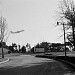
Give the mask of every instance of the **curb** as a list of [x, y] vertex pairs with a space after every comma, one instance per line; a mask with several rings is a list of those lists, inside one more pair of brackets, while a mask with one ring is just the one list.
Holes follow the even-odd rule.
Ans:
[[72, 63], [64, 60], [58, 59], [55, 60], [65, 63], [69, 66], [75, 71], [75, 65]]
[[35, 56], [37, 57], [46, 58], [53, 59], [57, 61], [59, 61], [66, 64], [73, 69], [74, 72], [75, 70], [75, 64], [72, 63], [65, 60], [59, 59], [58, 57], [58, 59], [51, 56], [52, 57], [48, 56]]
[[0, 62], [0, 64], [5, 63], [9, 61], [9, 57], [7, 60]]

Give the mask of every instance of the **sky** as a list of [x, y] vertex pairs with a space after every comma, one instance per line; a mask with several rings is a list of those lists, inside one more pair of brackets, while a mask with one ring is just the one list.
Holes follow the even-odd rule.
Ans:
[[60, 0], [0, 0], [0, 14], [6, 19], [8, 26], [9, 31], [13, 31], [24, 30], [26, 31], [19, 33], [15, 34], [11, 34], [10, 32], [10, 35], [7, 41], [8, 46], [9, 45], [13, 43], [11, 42], [22, 45], [26, 45], [26, 43], [30, 43], [31, 45], [32, 46], [33, 46], [38, 43], [46, 41], [44, 42], [61, 42], [62, 44], [63, 40], [63, 37], [59, 37], [63, 34], [62, 27], [61, 28], [59, 27], [55, 27], [57, 21], [58, 15], [57, 11], [59, 11], [58, 5], [59, 1]]

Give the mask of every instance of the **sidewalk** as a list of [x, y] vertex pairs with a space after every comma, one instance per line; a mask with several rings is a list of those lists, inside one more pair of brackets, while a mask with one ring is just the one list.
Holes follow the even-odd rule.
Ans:
[[8, 58], [0, 58], [0, 64], [10, 61], [9, 60]]

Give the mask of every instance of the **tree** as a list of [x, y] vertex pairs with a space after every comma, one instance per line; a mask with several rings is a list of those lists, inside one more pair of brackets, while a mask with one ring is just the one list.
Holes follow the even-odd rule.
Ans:
[[49, 48], [49, 43], [47, 42], [42, 42], [41, 44], [40, 42], [40, 47], [44, 48], [45, 50], [45, 52], [47, 52]]
[[25, 53], [26, 51], [26, 47], [24, 46], [22, 46], [22, 53]]
[[31, 51], [31, 46], [28, 42], [26, 45], [26, 51], [29, 52]]
[[61, 12], [61, 14], [60, 19], [65, 21], [66, 23], [65, 28], [73, 30], [72, 31], [73, 43], [74, 49], [75, 51], [75, 32], [74, 34], [75, 30], [75, 5], [73, 0], [62, 0], [60, 8]]
[[9, 50], [12, 52], [14, 52], [13, 46], [9, 46]]
[[31, 48], [31, 53], [36, 53], [34, 51], [34, 47]]
[[38, 42], [35, 47], [38, 48], [40, 48], [40, 44]]
[[[6, 23], [6, 19], [4, 17], [0, 17], [0, 40], [2, 45], [2, 58], [4, 58], [4, 52], [3, 52], [3, 41], [4, 41], [5, 36], [7, 33], [6, 33], [7, 23]], [[6, 33], [6, 34], [5, 34]]]
[[16, 43], [12, 43], [13, 50], [14, 52], [17, 51], [17, 44]]
[[19, 52], [21, 52], [21, 46], [19, 44], [18, 47]]

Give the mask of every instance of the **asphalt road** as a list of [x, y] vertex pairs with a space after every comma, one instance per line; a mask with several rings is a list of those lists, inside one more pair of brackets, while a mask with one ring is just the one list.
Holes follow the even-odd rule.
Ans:
[[2, 64], [0, 64], [0, 75], [70, 75], [71, 72], [69, 67], [68, 66], [63, 64], [63, 63], [50, 59], [42, 58], [37, 58], [33, 56], [27, 55], [23, 55], [19, 56], [9, 56], [5, 57], [10, 59], [10, 61], [9, 62]]

